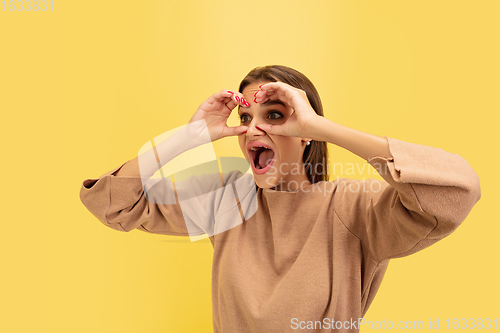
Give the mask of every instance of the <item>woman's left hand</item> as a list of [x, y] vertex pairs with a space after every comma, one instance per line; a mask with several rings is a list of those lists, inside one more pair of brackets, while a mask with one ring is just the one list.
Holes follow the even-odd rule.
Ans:
[[278, 99], [284, 102], [288, 107], [292, 108], [292, 113], [285, 123], [279, 125], [265, 124], [258, 124], [258, 127], [270, 134], [298, 137], [305, 138], [309, 138], [311, 133], [315, 133], [312, 128], [314, 122], [319, 116], [310, 105], [305, 91], [291, 86], [282, 82], [270, 82], [260, 86], [260, 90], [255, 95], [255, 102], [262, 104], [269, 100], [273, 100]]

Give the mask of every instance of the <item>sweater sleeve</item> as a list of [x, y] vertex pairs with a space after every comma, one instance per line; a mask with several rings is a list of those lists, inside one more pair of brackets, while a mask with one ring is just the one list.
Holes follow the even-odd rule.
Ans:
[[128, 232], [134, 229], [157, 234], [187, 236], [212, 235], [213, 231], [215, 218], [230, 211], [234, 211], [235, 203], [232, 187], [223, 187], [223, 182], [232, 182], [242, 173], [231, 172], [221, 176], [221, 173], [192, 176], [180, 182], [173, 182], [167, 178], [143, 185], [141, 177], [137, 176], [115, 176], [124, 164], [106, 173], [95, 179], [86, 179], [80, 186], [80, 198], [85, 207], [103, 224], [115, 230]]
[[402, 141], [386, 137], [392, 157], [388, 158], [376, 156], [369, 159], [368, 163], [374, 167], [384, 180], [380, 181], [374, 179], [362, 180], [340, 179], [337, 189], [342, 199], [334, 204], [335, 212], [348, 230], [360, 240], [365, 251], [377, 262], [393, 258], [407, 256], [431, 245], [450, 234], [462, 223], [481, 196], [480, 184], [478, 176], [464, 158], [456, 154], [447, 152], [441, 149]]

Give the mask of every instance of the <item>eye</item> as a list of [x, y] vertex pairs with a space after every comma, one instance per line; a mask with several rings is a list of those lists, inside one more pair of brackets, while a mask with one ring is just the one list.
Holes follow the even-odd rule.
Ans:
[[241, 115], [240, 116], [240, 122], [243, 123], [247, 122], [248, 121], [250, 117], [249, 118], [248, 114], [243, 114]]
[[269, 119], [274, 120], [282, 118], [284, 116], [279, 112], [275, 111], [271, 111], [269, 114]]
[[[268, 119], [272, 120], [276, 120], [284, 117], [282, 113], [277, 111], [272, 111], [268, 113]], [[241, 124], [251, 120], [251, 117], [247, 114], [245, 113], [239, 116]]]

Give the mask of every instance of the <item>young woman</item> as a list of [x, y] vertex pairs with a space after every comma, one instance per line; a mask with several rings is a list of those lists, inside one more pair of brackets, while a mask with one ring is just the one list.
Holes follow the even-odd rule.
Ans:
[[[214, 332], [284, 332], [293, 331], [326, 332], [334, 328], [340, 331], [358, 332], [360, 325], [358, 319], [363, 317], [377, 292], [390, 259], [409, 255], [429, 246], [453, 232], [466, 217], [481, 195], [478, 176], [466, 161], [458, 155], [440, 149], [373, 135], [343, 126], [325, 118], [318, 92], [308, 78], [296, 70], [283, 66], [267, 66], [253, 69], [241, 82], [238, 92], [221, 90], [200, 105], [189, 124], [204, 123], [198, 133], [192, 128], [187, 132], [194, 140], [172, 140], [155, 151], [156, 160], [148, 165], [135, 158], [95, 179], [86, 179], [81, 186], [80, 197], [85, 206], [104, 224], [117, 230], [126, 231], [136, 229], [159, 234], [189, 236], [192, 222], [201, 226], [218, 213], [225, 196], [234, 193], [219, 185], [227, 184], [237, 172], [228, 172], [216, 177], [191, 177], [185, 189], [196, 189], [218, 179], [219, 184], [202, 193], [218, 193], [200, 200], [212, 216], [187, 213], [178, 198], [170, 203], [148, 200], [143, 181], [178, 154], [198, 145], [190, 142], [214, 141], [224, 137], [237, 135], [242, 152], [252, 167], [252, 183], [257, 185], [255, 196], [251, 198], [257, 208], [250, 214], [242, 214], [243, 221], [209, 234], [214, 250], [212, 285]], [[384, 180], [354, 180], [345, 178], [328, 181], [327, 142], [340, 146], [363, 158], [378, 171]], [[242, 123], [239, 127], [228, 127], [225, 121], [236, 106]], [[170, 186], [165, 192], [175, 192], [175, 187]]]

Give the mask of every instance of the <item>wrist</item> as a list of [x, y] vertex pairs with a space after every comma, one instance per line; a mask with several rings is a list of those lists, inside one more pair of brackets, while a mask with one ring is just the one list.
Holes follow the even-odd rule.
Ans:
[[332, 126], [333, 122], [326, 118], [319, 115], [314, 116], [309, 122], [306, 130], [303, 136], [304, 137], [317, 141], [328, 141], [328, 133]]

